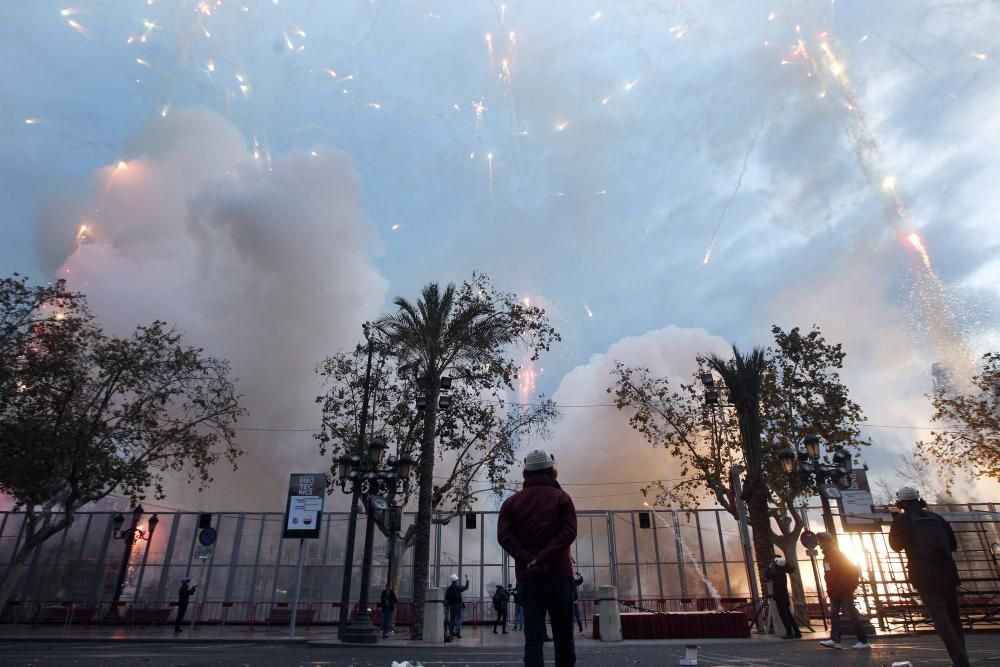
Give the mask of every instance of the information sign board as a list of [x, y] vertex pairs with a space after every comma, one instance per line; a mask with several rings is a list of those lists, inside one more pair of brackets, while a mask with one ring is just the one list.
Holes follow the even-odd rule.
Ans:
[[320, 527], [324, 505], [327, 478], [325, 474], [292, 474], [290, 478], [284, 526], [283, 537], [287, 539], [315, 539], [320, 537]]

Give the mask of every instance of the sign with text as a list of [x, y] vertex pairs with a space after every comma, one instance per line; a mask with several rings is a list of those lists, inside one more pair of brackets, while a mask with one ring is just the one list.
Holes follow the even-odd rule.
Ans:
[[850, 531], [867, 532], [873, 531], [877, 532], [881, 530], [881, 520], [890, 518], [873, 511], [873, 499], [867, 477], [867, 471], [861, 468], [856, 468], [852, 471], [850, 487], [841, 491], [841, 497], [838, 502], [843, 524], [846, 530]]
[[283, 536], [287, 539], [314, 539], [320, 537], [320, 526], [324, 505], [327, 478], [325, 474], [292, 474], [290, 478]]

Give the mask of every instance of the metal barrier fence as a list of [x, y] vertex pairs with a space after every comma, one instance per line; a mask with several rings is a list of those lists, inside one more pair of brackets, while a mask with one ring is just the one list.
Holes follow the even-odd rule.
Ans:
[[[164, 512], [150, 541], [135, 546], [128, 564], [119, 610], [136, 625], [171, 614], [179, 578], [190, 575], [201, 586], [188, 611], [209, 623], [278, 624], [290, 611], [296, 572], [298, 543], [281, 538], [282, 513], [215, 513], [219, 540], [207, 561], [195, 558], [198, 513]], [[585, 608], [601, 585], [616, 585], [622, 601], [640, 602], [654, 611], [675, 611], [702, 604], [695, 600], [750, 600], [747, 571], [736, 521], [722, 510], [709, 509], [696, 511], [660, 510], [639, 519], [647, 510], [581, 511], [573, 556], [585, 582], [579, 591]], [[80, 513], [72, 526], [36, 551], [10, 602], [0, 613], [0, 622], [101, 623], [113, 597], [125, 545], [111, 537], [113, 512]], [[494, 616], [490, 595], [495, 585], [513, 586], [513, 563], [496, 542], [497, 512], [477, 512], [432, 527], [430, 585], [445, 585], [452, 572], [469, 581], [467, 621], [491, 623]], [[1000, 517], [994, 504], [934, 507], [948, 516], [959, 538], [964, 607], [967, 617], [981, 623], [996, 622], [1000, 590]], [[841, 546], [864, 570], [859, 602], [884, 631], [911, 628], [926, 621], [906, 580], [902, 557], [888, 548], [884, 527], [867, 533], [841, 533]], [[347, 512], [325, 513], [321, 539], [307, 541], [298, 619], [301, 625], [335, 623], [338, 615]], [[5, 572], [23, 537], [23, 514], [3, 511], [0, 515], [0, 572]], [[822, 612], [821, 558], [798, 553], [803, 581], [810, 595], [819, 594], [809, 608], [817, 618]], [[411, 616], [412, 554], [409, 550], [403, 559], [396, 622], [405, 625]], [[384, 538], [377, 536], [369, 599], [377, 601], [388, 570]], [[354, 555], [353, 581], [360, 581], [361, 539]], [[818, 513], [809, 511], [811, 524], [820, 525]], [[410, 513], [404, 519], [403, 529], [415, 518]]]

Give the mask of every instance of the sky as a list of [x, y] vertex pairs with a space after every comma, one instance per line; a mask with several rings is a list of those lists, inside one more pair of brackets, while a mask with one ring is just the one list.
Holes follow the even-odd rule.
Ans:
[[[198, 495], [180, 486], [169, 501], [182, 507], [237, 502], [246, 510], [280, 506], [286, 474], [322, 466], [310, 433], [318, 421], [316, 363], [361, 339], [360, 323], [390, 309], [393, 296], [415, 297], [423, 283], [459, 281], [482, 270], [499, 286], [545, 306], [564, 339], [535, 365], [536, 383], [522, 395], [547, 394], [566, 406], [607, 402], [608, 371], [616, 358], [675, 376], [690, 373], [695, 352], [768, 344], [770, 325], [818, 327], [849, 354], [843, 375], [868, 417], [866, 462], [889, 475], [892, 461], [927, 430], [931, 362], [969, 360], [1000, 343], [1000, 192], [1000, 84], [997, 66], [1000, 4], [988, 0], [947, 2], [783, 1], [708, 2], [484, 0], [107, 0], [66, 5], [40, 0], [11, 7], [2, 23], [0, 193], [4, 202], [0, 270], [46, 281], [60, 275], [86, 294], [102, 323], [119, 333], [157, 317], [176, 323], [192, 343], [231, 360], [250, 413], [239, 436], [248, 453], [238, 473], [220, 473], [216, 487]], [[641, 481], [669, 476], [676, 466], [637, 437], [613, 407], [566, 407], [547, 444], [563, 463], [562, 480], [577, 487], [581, 505], [635, 507]], [[970, 496], [997, 494], [995, 485], [969, 487]]]

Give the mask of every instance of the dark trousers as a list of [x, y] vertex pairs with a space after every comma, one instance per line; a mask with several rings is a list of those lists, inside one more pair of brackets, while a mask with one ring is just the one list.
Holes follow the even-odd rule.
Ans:
[[852, 623], [858, 641], [864, 643], [868, 643], [867, 630], [866, 626], [854, 604], [853, 594], [842, 597], [830, 599], [831, 631], [831, 639], [837, 642], [841, 642], [841, 624], [840, 613], [843, 612]]
[[785, 628], [787, 635], [796, 636], [802, 636], [790, 608], [790, 602], [788, 596], [775, 596], [774, 601], [781, 621]]
[[383, 606], [382, 611], [382, 618], [381, 631], [384, 636], [393, 631], [393, 619], [394, 607], [387, 607]]
[[583, 626], [581, 618], [581, 605], [578, 599], [574, 601], [574, 618], [580, 632], [583, 633]]
[[175, 630], [179, 631], [185, 615], [188, 604], [187, 602], [183, 602], [178, 604], [176, 617], [175, 624]]
[[938, 635], [945, 645], [953, 665], [957, 667], [968, 667], [970, 663], [966, 647], [959, 609], [959, 601], [956, 587], [943, 590], [937, 590], [917, 589]]
[[526, 667], [544, 667], [543, 645], [546, 634], [546, 613], [551, 621], [556, 667], [573, 667], [576, 663], [573, 629], [573, 607], [575, 586], [572, 577], [553, 579], [541, 578], [525, 581], [522, 600], [524, 615], [525, 648], [524, 663]]
[[507, 605], [505, 605], [500, 609], [496, 609], [497, 616], [493, 626], [494, 633], [498, 625], [502, 628], [503, 632], [506, 633], [506, 626], [507, 618], [508, 614]]

